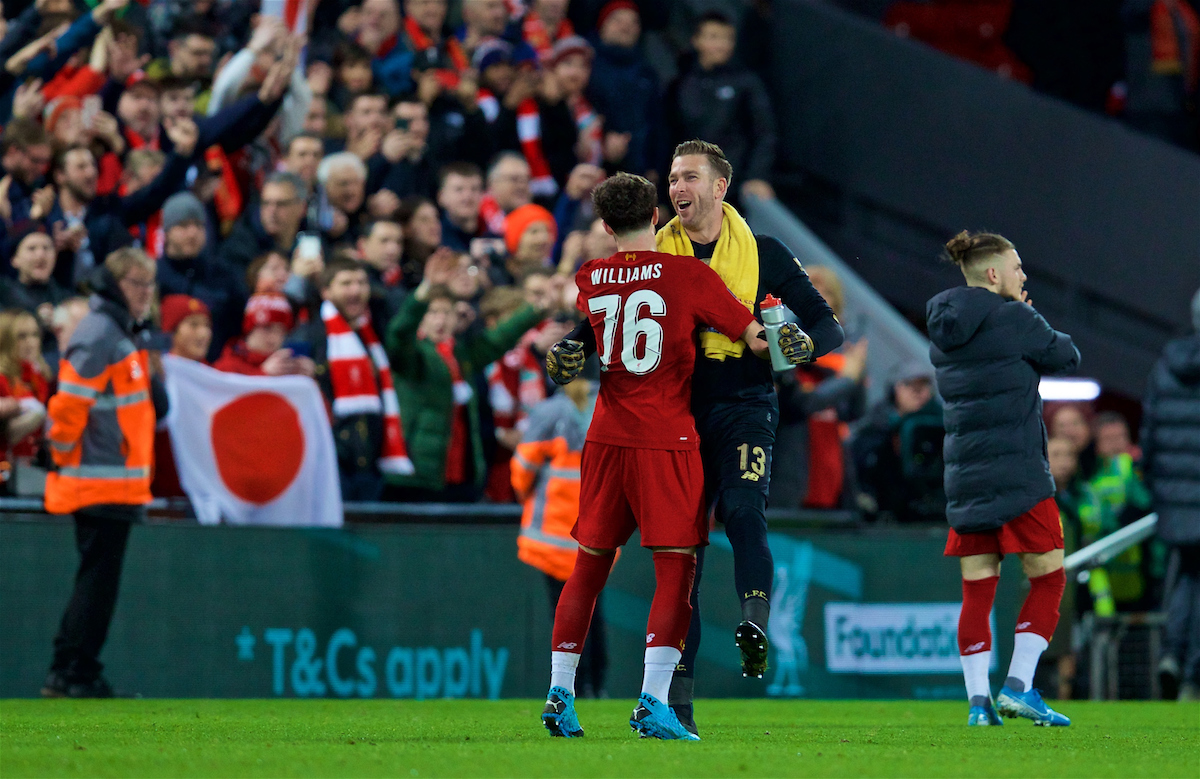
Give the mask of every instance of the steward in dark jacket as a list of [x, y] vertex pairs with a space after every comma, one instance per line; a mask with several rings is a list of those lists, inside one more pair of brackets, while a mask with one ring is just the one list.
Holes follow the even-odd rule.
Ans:
[[927, 303], [927, 322], [938, 387], [944, 399], [945, 444], [943, 450], [948, 521], [957, 533], [995, 530], [1056, 493], [1047, 459], [1046, 436], [1038, 387], [1040, 376], [1069, 372], [1079, 364], [1079, 353], [1068, 335], [1054, 330], [1029, 304], [1011, 300], [982, 287], [958, 287], [940, 293]]

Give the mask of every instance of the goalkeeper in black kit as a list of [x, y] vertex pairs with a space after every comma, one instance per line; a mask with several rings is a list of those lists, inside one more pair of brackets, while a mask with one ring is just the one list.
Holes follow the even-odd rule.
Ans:
[[[718, 521], [723, 524], [734, 553], [734, 578], [744, 617], [734, 633], [745, 676], [760, 678], [767, 668], [767, 627], [774, 568], [768, 544], [766, 519], [772, 451], [778, 418], [778, 405], [770, 363], [757, 358], [742, 345], [713, 332], [702, 332], [693, 376], [692, 409], [700, 436], [707, 497]], [[782, 300], [798, 317], [803, 333], [791, 326], [780, 332], [780, 345], [792, 364], [806, 363], [839, 347], [844, 332], [829, 306], [814, 288], [802, 266], [787, 247], [775, 238], [754, 235], [741, 215], [723, 200], [732, 182], [732, 168], [718, 145], [695, 140], [680, 144], [674, 152], [670, 176], [670, 197], [677, 216], [656, 234], [659, 252], [694, 256], [707, 262], [741, 303], [759, 317], [759, 304], [769, 293]], [[701, 636], [698, 596], [704, 550], [700, 547], [691, 598], [693, 614], [685, 646], [671, 686], [669, 702], [684, 726], [696, 734], [693, 710], [694, 668]], [[586, 323], [549, 350], [546, 368], [557, 383], [569, 382], [596, 348], [593, 331]]]

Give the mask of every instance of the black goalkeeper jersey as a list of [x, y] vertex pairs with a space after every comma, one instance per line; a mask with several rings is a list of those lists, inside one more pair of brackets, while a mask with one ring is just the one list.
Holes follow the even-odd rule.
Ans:
[[[836, 349], [842, 342], [845, 334], [829, 306], [815, 289], [799, 261], [780, 240], [766, 236], [756, 236], [759, 254], [759, 280], [754, 313], [761, 322], [760, 303], [768, 293], [780, 299], [798, 317], [800, 326], [813, 340], [817, 357]], [[693, 380], [693, 411], [699, 418], [711, 405], [774, 395], [775, 390], [771, 362], [760, 359], [747, 349], [740, 358], [728, 357], [722, 361], [711, 359], [698, 350]], [[692, 243], [696, 258], [711, 260], [716, 244]]]
[[[760, 301], [769, 293], [780, 299], [798, 317], [801, 328], [813, 339], [817, 357], [836, 349], [842, 342], [845, 334], [829, 306], [815, 289], [799, 261], [783, 243], [774, 237], [756, 236], [759, 253], [759, 281], [754, 313], [761, 321]], [[770, 362], [760, 359], [747, 349], [740, 358], [727, 357], [724, 361], [709, 359], [698, 350], [692, 385], [692, 407], [698, 423], [713, 405], [769, 397], [774, 394], [774, 382]], [[586, 320], [567, 337], [583, 342], [588, 356], [596, 352], [595, 334]], [[695, 256], [703, 260], [710, 260], [716, 246], [716, 242], [710, 244], [692, 243]]]

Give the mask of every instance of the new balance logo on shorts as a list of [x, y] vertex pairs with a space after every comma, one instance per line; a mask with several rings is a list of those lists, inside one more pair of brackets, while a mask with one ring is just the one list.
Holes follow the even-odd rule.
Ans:
[[979, 642], [969, 646], [965, 649], [964, 654], [972, 654], [981, 651], [985, 646], [986, 642]]
[[646, 638], [646, 643], [649, 644], [655, 637], [655, 633], [649, 633]]
[[1025, 630], [1030, 627], [1032, 623], [1028, 621], [1025, 622], [1017, 623], [1016, 630], [1019, 631]]
[[578, 644], [574, 642], [564, 642], [559, 644], [556, 648], [569, 650], [574, 649]]

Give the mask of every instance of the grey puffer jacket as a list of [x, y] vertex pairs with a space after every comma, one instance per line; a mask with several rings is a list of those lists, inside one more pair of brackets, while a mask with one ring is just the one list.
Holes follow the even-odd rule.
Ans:
[[940, 293], [927, 303], [927, 322], [938, 387], [944, 399], [945, 444], [943, 449], [947, 520], [957, 532], [977, 532], [997, 529], [1055, 494], [1055, 485], [1049, 469], [1039, 384], [1041, 375], [1069, 372], [1077, 367], [1080, 355], [1068, 335], [1054, 330], [1032, 307], [978, 287], [958, 287]]
[[1140, 440], [1143, 452], [1144, 476], [1153, 496], [1153, 506], [1158, 515], [1158, 532], [1165, 542], [1176, 544], [1200, 544], [1200, 334], [1168, 342], [1163, 354], [1150, 374], [1149, 385], [1143, 405], [1143, 424]]

